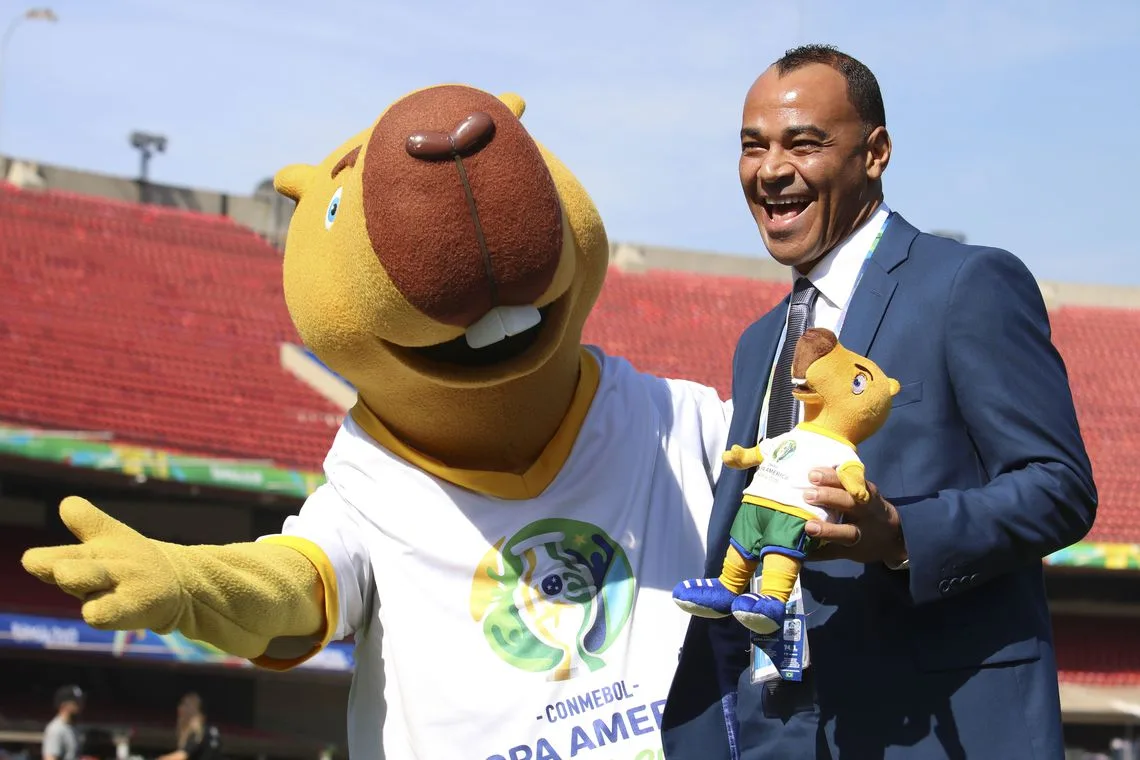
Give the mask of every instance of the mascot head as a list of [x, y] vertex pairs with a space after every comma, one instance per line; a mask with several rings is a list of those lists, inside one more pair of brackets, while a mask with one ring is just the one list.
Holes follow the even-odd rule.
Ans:
[[559, 160], [536, 142], [519, 122], [525, 106], [518, 96], [497, 97], [467, 86], [443, 85], [416, 91], [393, 103], [370, 127], [345, 142], [317, 165], [290, 165], [275, 175], [276, 190], [297, 202], [285, 249], [284, 288], [289, 312], [304, 342], [323, 362], [354, 385], [365, 403], [378, 408], [383, 398], [397, 399], [410, 386], [474, 390], [505, 384], [534, 373], [557, 357], [578, 354], [583, 326], [601, 289], [608, 261], [608, 243], [601, 219], [584, 189]]

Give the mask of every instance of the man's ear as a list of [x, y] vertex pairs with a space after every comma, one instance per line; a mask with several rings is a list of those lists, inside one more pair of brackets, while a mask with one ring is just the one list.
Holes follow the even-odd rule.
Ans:
[[869, 133], [867, 139], [866, 170], [868, 178], [872, 181], [880, 180], [889, 163], [892, 148], [889, 134], [884, 126], [878, 126]]
[[504, 93], [499, 96], [500, 100], [509, 107], [516, 117], [521, 119], [526, 107], [524, 99], [520, 96], [514, 93]]
[[274, 175], [274, 188], [280, 194], [298, 203], [307, 187], [316, 167], [306, 164], [292, 164], [281, 169]]

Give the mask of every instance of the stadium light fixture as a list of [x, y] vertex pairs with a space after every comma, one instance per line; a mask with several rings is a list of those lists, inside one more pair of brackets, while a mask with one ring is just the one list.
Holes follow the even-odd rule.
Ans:
[[58, 22], [59, 18], [50, 7], [39, 7], [29, 9], [20, 14], [10, 22], [0, 40], [0, 104], [2, 104], [2, 94], [3, 76], [5, 72], [5, 62], [8, 44], [15, 30], [25, 21], [44, 21], [53, 23]]
[[166, 136], [137, 131], [130, 134], [130, 143], [132, 147], [140, 151], [140, 169], [139, 182], [147, 183], [150, 157], [156, 152], [164, 154], [167, 144]]

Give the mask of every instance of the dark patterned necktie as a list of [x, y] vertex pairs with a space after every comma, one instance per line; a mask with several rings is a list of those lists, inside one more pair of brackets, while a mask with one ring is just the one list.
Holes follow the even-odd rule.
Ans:
[[[797, 421], [796, 401], [792, 395], [792, 380], [791, 373], [796, 344], [807, 328], [811, 311], [819, 292], [807, 278], [801, 277], [796, 281], [790, 301], [786, 332], [776, 366], [769, 397], [765, 437], [772, 438], [790, 431]], [[765, 683], [765, 687], [772, 698], [782, 700], [789, 692], [786, 681], [778, 677]]]
[[801, 277], [796, 283], [791, 298], [785, 337], [775, 369], [769, 400], [765, 438], [772, 438], [790, 431], [797, 422], [797, 403], [792, 395], [792, 380], [791, 373], [796, 343], [808, 327], [810, 312], [819, 293], [809, 280]]

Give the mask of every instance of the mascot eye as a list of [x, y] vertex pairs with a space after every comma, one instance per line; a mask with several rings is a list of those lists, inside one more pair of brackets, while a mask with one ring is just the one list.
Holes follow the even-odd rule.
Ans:
[[867, 377], [863, 373], [859, 373], [855, 377], [852, 383], [852, 390], [853, 394], [858, 395], [865, 391], [867, 384]]
[[331, 199], [327, 208], [325, 222], [326, 229], [331, 228], [338, 212], [341, 201], [342, 192], [343, 188], [341, 187], [336, 190]]
[[554, 574], [544, 577], [540, 585], [543, 592], [549, 596], [557, 596], [563, 589], [563, 582], [561, 576]]

